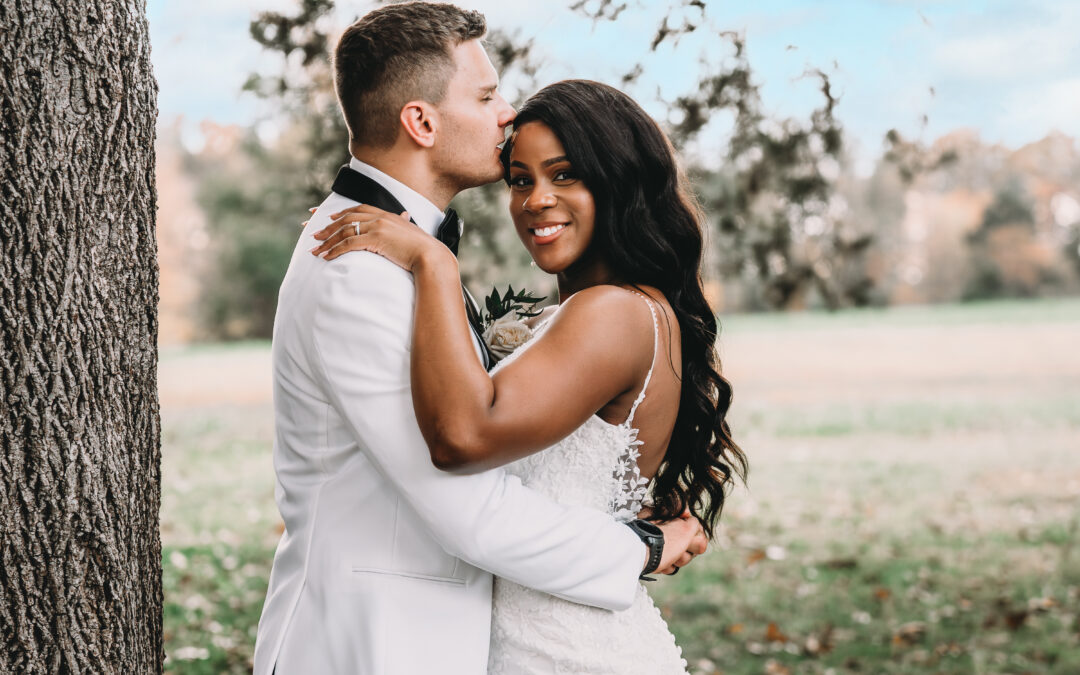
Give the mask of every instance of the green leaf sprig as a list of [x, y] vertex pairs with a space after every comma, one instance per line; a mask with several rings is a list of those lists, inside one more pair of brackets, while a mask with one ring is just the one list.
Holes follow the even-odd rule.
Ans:
[[485, 329], [504, 316], [515, 311], [518, 319], [539, 316], [541, 311], [535, 309], [535, 305], [546, 300], [547, 296], [535, 296], [523, 290], [515, 291], [510, 285], [504, 294], [500, 294], [497, 288], [493, 287], [492, 293], [485, 298], [486, 311], [483, 317]]

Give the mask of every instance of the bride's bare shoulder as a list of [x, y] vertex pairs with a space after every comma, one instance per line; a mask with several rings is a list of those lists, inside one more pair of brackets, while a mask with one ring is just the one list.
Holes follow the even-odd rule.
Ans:
[[651, 346], [652, 322], [650, 312], [640, 295], [632, 290], [618, 286], [605, 284], [590, 287], [574, 293], [561, 304], [557, 313], [550, 318], [551, 330], [559, 329], [587, 333], [599, 332], [605, 335], [606, 340], [617, 340], [642, 334], [647, 334]]
[[587, 307], [591, 310], [604, 309], [614, 312], [640, 314], [643, 310], [648, 317], [648, 312], [642, 298], [646, 298], [666, 309], [671, 306], [662, 292], [651, 286], [620, 286], [605, 284], [590, 287], [574, 294], [563, 304], [569, 306], [571, 302]]
[[557, 312], [564, 316], [571, 316], [579, 314], [606, 315], [623, 313], [632, 301], [635, 295], [622, 287], [611, 285], [597, 285], [579, 291], [570, 296], [560, 304], [554, 304], [543, 308], [538, 316], [528, 318], [524, 321], [530, 328], [534, 328], [552, 319]]

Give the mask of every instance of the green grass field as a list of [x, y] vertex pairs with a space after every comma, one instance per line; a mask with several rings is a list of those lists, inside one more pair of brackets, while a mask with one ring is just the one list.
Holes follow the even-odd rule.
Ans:
[[[650, 589], [677, 637], [693, 673], [1080, 673], [1080, 301], [1053, 300], [801, 315], [722, 316], [724, 370], [736, 389], [731, 426], [751, 462], [750, 485], [731, 494], [712, 551], [676, 576], [656, 582]], [[249, 673], [255, 630], [280, 526], [273, 499], [268, 344], [249, 343], [164, 351], [161, 360], [166, 671], [177, 673]]]

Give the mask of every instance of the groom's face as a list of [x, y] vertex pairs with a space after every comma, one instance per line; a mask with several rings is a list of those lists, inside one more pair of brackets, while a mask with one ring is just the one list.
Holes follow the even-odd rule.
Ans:
[[498, 76], [479, 40], [468, 40], [454, 48], [455, 73], [448, 85], [445, 97], [437, 106], [440, 119], [440, 127], [435, 148], [435, 169], [440, 176], [459, 190], [501, 180], [503, 171], [499, 158], [500, 145], [505, 139], [505, 130], [515, 117], [515, 111], [502, 97], [497, 90]]

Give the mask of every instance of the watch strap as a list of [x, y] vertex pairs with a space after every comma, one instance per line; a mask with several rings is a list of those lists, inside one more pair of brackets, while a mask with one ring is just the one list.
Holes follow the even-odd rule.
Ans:
[[664, 546], [664, 539], [663, 532], [654, 524], [645, 520], [639, 519], [626, 523], [631, 529], [647, 545], [649, 552], [649, 558], [639, 578], [643, 580], [655, 580], [647, 575], [652, 573], [658, 568], [662, 558]]

